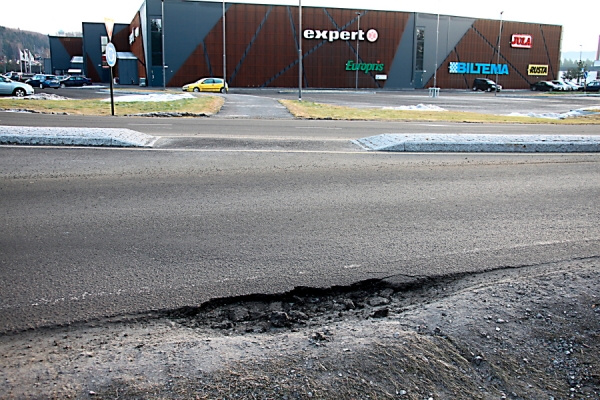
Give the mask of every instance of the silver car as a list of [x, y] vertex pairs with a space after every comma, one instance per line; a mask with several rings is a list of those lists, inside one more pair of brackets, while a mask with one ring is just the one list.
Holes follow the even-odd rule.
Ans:
[[34, 94], [34, 88], [28, 84], [13, 81], [4, 76], [0, 76], [0, 95], [10, 95], [18, 97], [22, 97]]

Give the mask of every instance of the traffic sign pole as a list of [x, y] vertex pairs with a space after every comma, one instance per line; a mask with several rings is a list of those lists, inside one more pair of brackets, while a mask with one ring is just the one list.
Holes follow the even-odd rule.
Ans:
[[113, 86], [113, 79], [114, 81], [113, 74], [113, 68], [111, 65], [110, 70], [110, 89], [111, 107], [111, 115], [114, 116], [114, 105]]
[[110, 84], [111, 106], [111, 115], [115, 116], [114, 115], [114, 107], [113, 86], [114, 79], [113, 76], [113, 67], [115, 66], [117, 58], [117, 54], [115, 46], [109, 41], [106, 48], [106, 61], [110, 68]]

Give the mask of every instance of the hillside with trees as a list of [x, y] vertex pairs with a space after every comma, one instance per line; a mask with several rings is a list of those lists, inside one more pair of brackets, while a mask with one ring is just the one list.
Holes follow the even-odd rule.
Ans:
[[18, 71], [19, 54], [19, 50], [27, 49], [33, 54], [36, 59], [48, 58], [50, 56], [49, 41], [48, 36], [44, 34], [16, 29], [8, 28], [0, 26], [0, 63], [7, 62], [7, 70], [15, 69], [15, 64]]

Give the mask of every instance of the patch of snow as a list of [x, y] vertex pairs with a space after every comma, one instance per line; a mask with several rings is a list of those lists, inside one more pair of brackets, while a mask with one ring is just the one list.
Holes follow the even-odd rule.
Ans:
[[592, 108], [584, 109], [572, 110], [568, 112], [564, 113], [536, 113], [532, 112], [528, 113], [521, 113], [515, 112], [508, 114], [508, 116], [525, 117], [537, 118], [554, 119], [560, 120], [568, 118], [573, 118], [592, 114], [596, 114], [600, 111], [594, 111], [599, 109]]
[[447, 111], [446, 109], [433, 105], [419, 104], [415, 106], [409, 106], [387, 107], [383, 107], [384, 110], [406, 110], [427, 111]]
[[[150, 94], [127, 95], [123, 96], [115, 97], [114, 100], [115, 103], [120, 102], [161, 102], [176, 101], [185, 99], [194, 98], [194, 96], [188, 93], [180, 94], [162, 94], [152, 93]], [[110, 102], [110, 99], [104, 99], [105, 102]]]

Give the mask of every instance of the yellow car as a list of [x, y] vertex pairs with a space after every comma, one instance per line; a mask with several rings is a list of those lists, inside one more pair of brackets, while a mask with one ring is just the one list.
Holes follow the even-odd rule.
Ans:
[[193, 83], [185, 85], [182, 88], [183, 91], [192, 92], [215, 92], [226, 93], [228, 90], [228, 86], [222, 78], [203, 78]]

